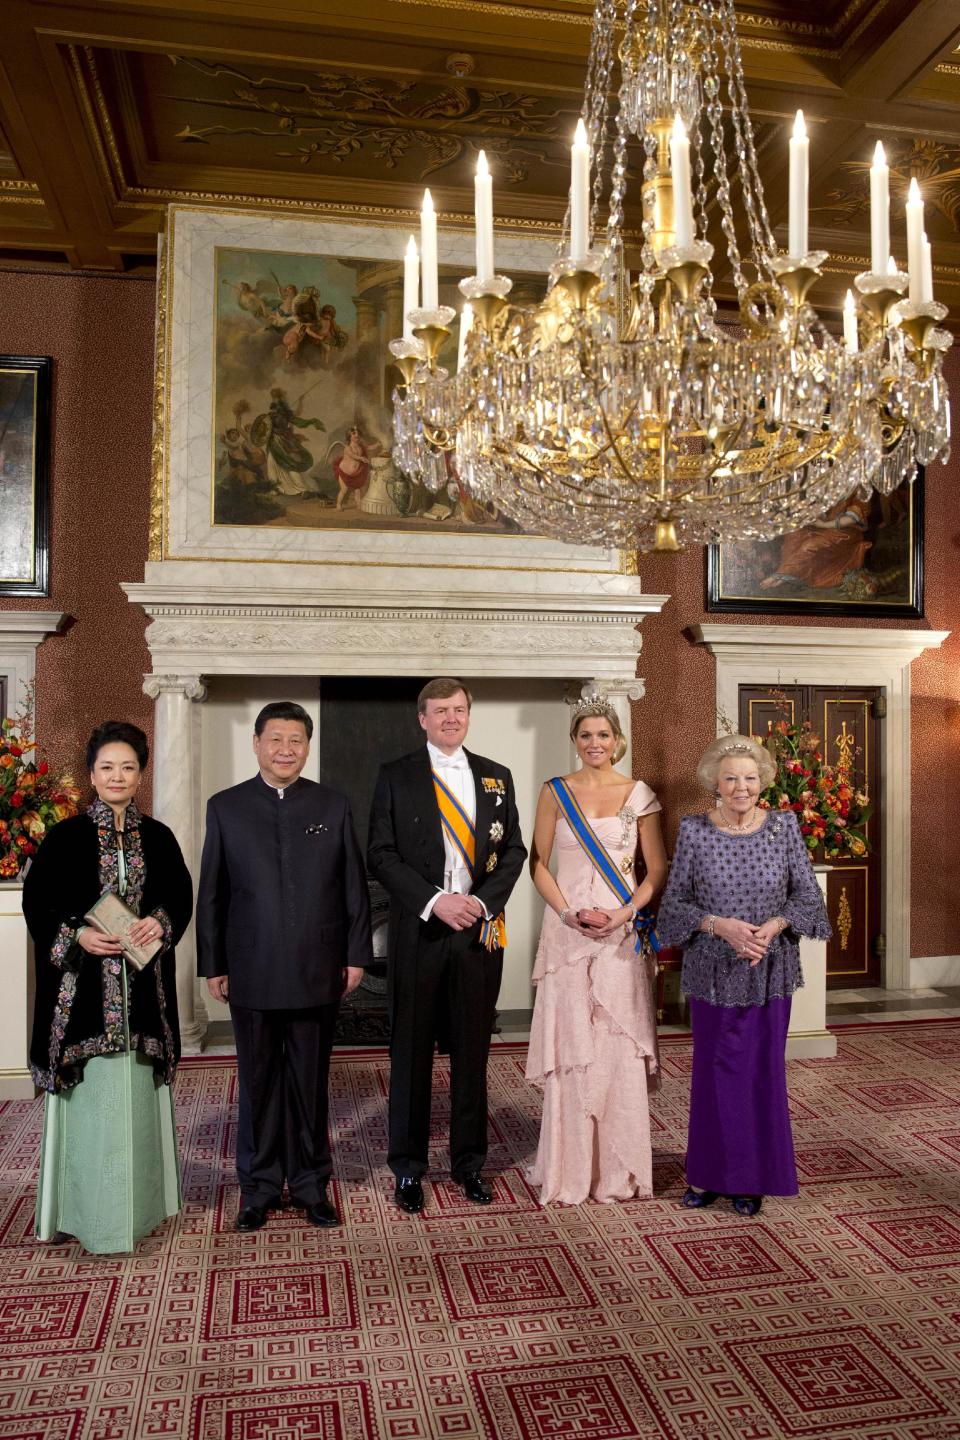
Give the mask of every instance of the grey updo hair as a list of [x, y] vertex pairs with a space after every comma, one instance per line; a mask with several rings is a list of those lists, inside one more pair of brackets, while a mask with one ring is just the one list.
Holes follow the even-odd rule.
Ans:
[[717, 737], [706, 749], [697, 767], [697, 778], [702, 788], [712, 794], [716, 791], [719, 770], [724, 760], [732, 758], [752, 760], [756, 764], [762, 790], [766, 789], [775, 779], [777, 771], [776, 763], [764, 746], [749, 736], [735, 734]]

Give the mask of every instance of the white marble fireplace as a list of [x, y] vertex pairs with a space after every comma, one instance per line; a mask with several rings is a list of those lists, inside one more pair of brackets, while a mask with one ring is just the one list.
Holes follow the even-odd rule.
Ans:
[[[143, 582], [124, 585], [128, 598], [146, 612], [152, 668], [143, 685], [155, 702], [154, 812], [175, 830], [195, 878], [198, 872], [206, 795], [253, 773], [249, 738], [256, 709], [268, 699], [294, 698], [312, 708], [316, 723], [323, 724], [323, 677], [458, 674], [469, 681], [476, 697], [470, 744], [511, 764], [527, 832], [540, 782], [570, 762], [567, 701], [586, 685], [605, 692], [620, 710], [625, 734], [630, 735], [629, 703], [644, 694], [637, 670], [643, 618], [659, 613], [668, 596], [643, 594], [638, 577], [622, 574], [617, 553], [567, 549], [534, 541], [500, 547], [499, 563], [471, 555], [469, 541], [459, 550], [464, 563], [450, 564], [441, 544], [412, 564], [411, 557], [345, 558], [317, 564], [196, 559], [148, 563]], [[529, 974], [539, 925], [539, 906], [531, 886], [521, 883], [507, 913], [511, 937], [500, 1006], [523, 1009], [530, 1004]], [[195, 980], [195, 953], [191, 934], [178, 950], [178, 995], [185, 1050], [202, 1046], [211, 1006]]]

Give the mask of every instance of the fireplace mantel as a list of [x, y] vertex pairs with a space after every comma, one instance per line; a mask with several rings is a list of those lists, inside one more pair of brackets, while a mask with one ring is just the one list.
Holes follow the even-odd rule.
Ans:
[[[154, 752], [154, 810], [180, 837], [187, 863], [197, 877], [201, 831], [203, 742], [197, 711], [215, 677], [412, 676], [446, 673], [517, 683], [557, 680], [557, 700], [588, 687], [604, 691], [618, 710], [626, 736], [630, 734], [629, 702], [644, 695], [643, 681], [637, 675], [642, 620], [661, 611], [669, 596], [644, 594], [638, 577], [622, 573], [615, 554], [572, 551], [567, 562], [531, 551], [528, 564], [483, 565], [469, 544], [464, 546], [464, 565], [405, 563], [394, 547], [383, 564], [356, 560], [344, 539], [340, 555], [327, 564], [174, 560], [148, 563], [143, 581], [123, 585], [130, 601], [145, 611], [152, 671], [144, 677], [144, 689], [155, 701]], [[178, 996], [185, 1049], [199, 1048], [206, 1026], [204, 1003], [196, 985], [193, 943], [189, 935], [178, 948]], [[566, 726], [565, 706], [558, 704], [556, 723]]]

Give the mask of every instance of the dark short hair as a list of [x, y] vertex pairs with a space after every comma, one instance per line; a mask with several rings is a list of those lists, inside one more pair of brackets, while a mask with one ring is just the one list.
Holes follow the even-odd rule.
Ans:
[[472, 706], [472, 696], [466, 684], [461, 680], [455, 677], [439, 677], [429, 681], [421, 690], [418, 697], [418, 714], [426, 714], [427, 702], [431, 699], [448, 699], [461, 690], [467, 699], [468, 711]]
[[313, 733], [313, 721], [307, 711], [297, 703], [288, 701], [271, 702], [263, 707], [256, 718], [254, 727], [255, 735], [261, 736], [266, 725], [272, 720], [284, 720], [300, 722], [304, 726], [308, 741], [312, 739]]
[[101, 749], [112, 743], [125, 743], [133, 749], [141, 769], [145, 769], [149, 758], [149, 747], [146, 735], [143, 730], [131, 723], [111, 720], [103, 723], [94, 729], [89, 738], [86, 751], [87, 771], [92, 771], [97, 757]]

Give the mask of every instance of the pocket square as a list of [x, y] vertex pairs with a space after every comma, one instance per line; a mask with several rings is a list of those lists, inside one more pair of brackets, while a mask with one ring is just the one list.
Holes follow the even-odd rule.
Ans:
[[308, 835], [315, 835], [323, 832], [327, 832], [327, 828], [324, 824], [321, 823], [317, 824], [312, 824], [305, 827], [304, 833]]

